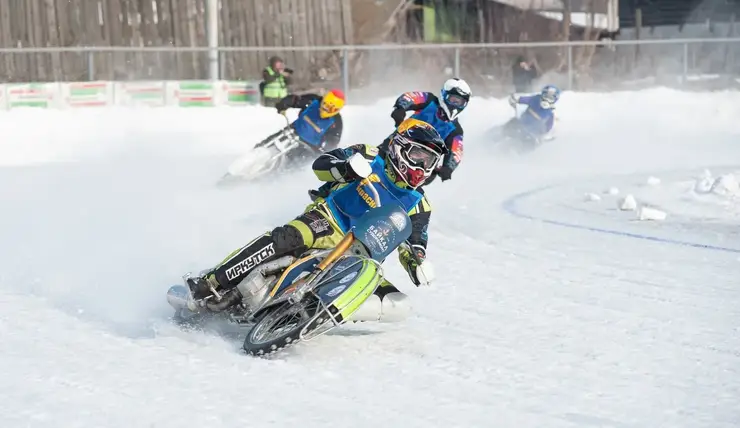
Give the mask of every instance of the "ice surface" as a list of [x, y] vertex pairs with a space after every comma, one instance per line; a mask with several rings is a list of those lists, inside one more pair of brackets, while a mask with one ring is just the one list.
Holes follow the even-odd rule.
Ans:
[[[282, 125], [283, 119], [272, 110], [258, 108], [43, 111], [19, 110], [0, 114], [0, 216], [0, 426], [49, 427], [295, 426], [512, 427], [732, 427], [740, 424], [740, 242], [737, 200], [727, 195], [695, 193], [695, 182], [705, 167], [717, 176], [740, 171], [736, 93], [691, 94], [658, 89], [610, 94], [564, 94], [559, 105], [558, 139], [525, 156], [496, 158], [487, 150], [486, 131], [512, 117], [506, 100], [475, 98], [460, 119], [465, 129], [465, 160], [450, 182], [436, 182], [426, 190], [433, 206], [429, 253], [438, 277], [431, 288], [415, 289], [392, 256], [385, 265], [391, 281], [410, 295], [415, 310], [408, 322], [397, 324], [358, 324], [292, 349], [273, 361], [249, 358], [239, 354], [240, 341], [178, 330], [167, 323], [166, 289], [185, 272], [204, 269], [261, 232], [292, 219], [308, 204], [306, 189], [319, 184], [309, 169], [255, 185], [218, 189], [214, 184], [233, 159]], [[377, 144], [391, 131], [390, 99], [346, 108], [344, 141]], [[669, 214], [664, 222], [641, 222], [616, 208], [617, 195], [602, 194], [598, 203], [584, 201], [584, 195], [614, 186]], [[660, 186], [647, 185], [648, 176], [661, 177]]]

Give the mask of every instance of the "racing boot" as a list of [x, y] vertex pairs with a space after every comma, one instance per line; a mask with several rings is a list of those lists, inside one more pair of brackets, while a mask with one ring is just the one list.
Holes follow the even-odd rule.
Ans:
[[285, 255], [295, 255], [299, 254], [307, 249], [300, 231], [294, 226], [286, 225], [274, 229], [270, 232], [262, 235], [255, 239], [245, 246], [235, 251], [216, 267], [200, 277], [189, 278], [187, 282], [192, 294], [195, 299], [201, 299], [211, 295], [222, 294], [234, 288], [258, 266], [266, 262], [274, 260]]
[[392, 284], [384, 279], [383, 281], [373, 294], [369, 297], [351, 317], [350, 320], [354, 322], [363, 322], [370, 321], [387, 323], [392, 322], [399, 322], [405, 320], [411, 312], [411, 306], [407, 295], [401, 292]]
[[191, 294], [195, 300], [200, 300], [212, 295], [214, 291], [218, 288], [219, 283], [215, 280], [215, 276], [211, 274], [208, 274], [202, 277], [191, 277], [186, 280], [188, 286]]
[[308, 192], [309, 196], [312, 201], [316, 201], [318, 197], [325, 198], [330, 195], [332, 185], [336, 183], [331, 182], [327, 182], [315, 190], [311, 188]]

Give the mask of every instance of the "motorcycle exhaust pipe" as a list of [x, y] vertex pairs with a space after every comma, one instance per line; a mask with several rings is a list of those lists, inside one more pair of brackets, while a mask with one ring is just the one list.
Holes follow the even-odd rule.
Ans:
[[235, 288], [228, 291], [222, 295], [220, 300], [213, 302], [209, 300], [206, 304], [206, 307], [210, 310], [214, 312], [220, 312], [234, 305], [239, 303], [242, 298], [241, 294], [238, 289]]
[[265, 263], [255, 269], [243, 280], [234, 288], [224, 293], [219, 301], [210, 301], [206, 302], [206, 307], [213, 312], [220, 312], [243, 301], [247, 307], [252, 308], [256, 307], [264, 298], [267, 294], [269, 285], [273, 283], [278, 276], [270, 274], [278, 273], [292, 264], [295, 258], [291, 256], [284, 256], [273, 261]]
[[179, 285], [175, 285], [169, 288], [166, 295], [167, 302], [172, 308], [177, 310], [184, 309], [188, 309], [188, 295], [189, 291], [186, 287]]

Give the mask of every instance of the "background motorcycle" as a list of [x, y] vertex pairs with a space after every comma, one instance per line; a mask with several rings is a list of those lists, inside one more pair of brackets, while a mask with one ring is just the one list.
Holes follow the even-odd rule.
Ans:
[[306, 161], [314, 158], [321, 153], [319, 149], [301, 140], [289, 123], [289, 119], [285, 116], [287, 124], [281, 131], [255, 145], [253, 149], [233, 162], [228, 168], [226, 173], [220, 178], [217, 184], [224, 185], [257, 180], [278, 171], [291, 169], [295, 166], [302, 165]]
[[514, 117], [503, 125], [495, 129], [492, 135], [494, 142], [494, 146], [497, 151], [511, 153], [522, 154], [533, 151], [545, 142], [553, 140], [555, 138], [547, 134], [541, 135], [534, 133], [523, 125], [517, 111], [517, 106], [512, 106], [514, 110]]

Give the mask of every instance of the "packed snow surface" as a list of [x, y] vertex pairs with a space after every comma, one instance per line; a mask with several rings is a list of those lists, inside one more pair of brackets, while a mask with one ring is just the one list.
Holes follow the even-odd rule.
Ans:
[[[564, 94], [558, 106], [557, 139], [524, 156], [497, 156], [484, 135], [513, 115], [505, 100], [474, 98], [460, 120], [465, 129], [465, 158], [451, 181], [433, 183], [426, 191], [434, 207], [428, 252], [439, 279], [429, 288], [414, 288], [393, 256], [385, 263], [389, 279], [410, 295], [415, 307], [411, 319], [399, 324], [354, 324], [265, 361], [240, 354], [241, 339], [180, 330], [169, 323], [165, 292], [184, 272], [207, 268], [253, 237], [298, 215], [308, 202], [307, 189], [319, 185], [309, 168], [264, 182], [222, 189], [214, 185], [232, 161], [285, 122], [274, 110], [258, 108], [191, 109], [17, 110], [0, 113], [0, 237], [0, 426], [15, 427], [381, 427], [737, 427], [740, 423], [740, 195], [734, 194], [740, 172], [740, 126], [737, 93], [685, 93], [656, 89], [641, 92]], [[378, 144], [391, 130], [390, 99], [346, 108], [344, 143]], [[649, 206], [667, 214], [661, 221], [639, 221], [635, 211], [620, 211], [617, 201], [629, 193], [638, 207]]]

